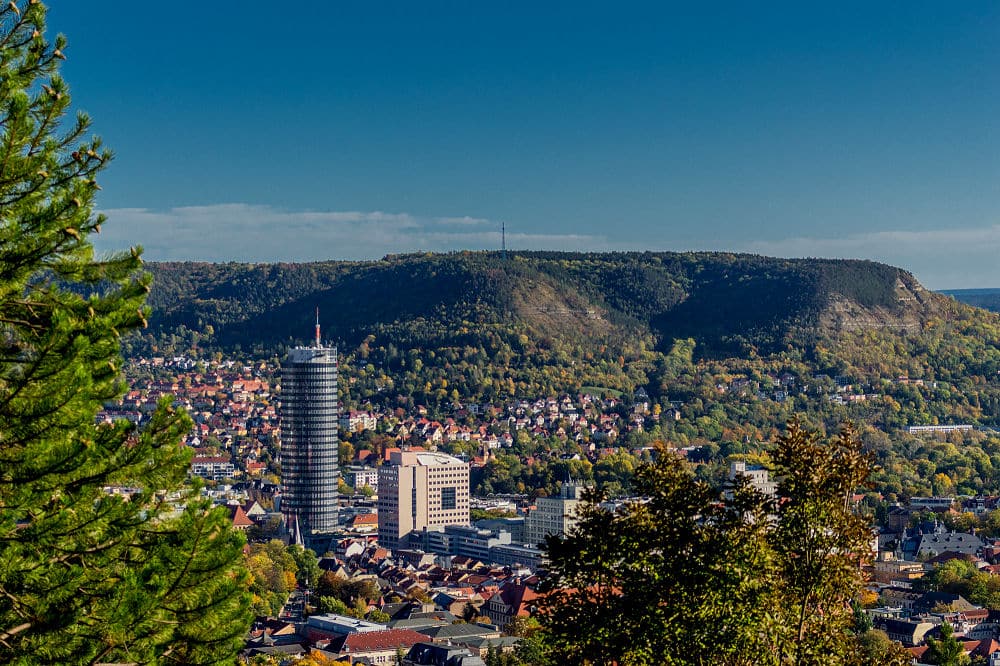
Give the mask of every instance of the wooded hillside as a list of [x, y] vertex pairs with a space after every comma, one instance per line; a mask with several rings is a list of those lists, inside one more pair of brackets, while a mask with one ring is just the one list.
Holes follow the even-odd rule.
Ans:
[[174, 263], [150, 264], [154, 279], [151, 335], [197, 332], [204, 343], [229, 349], [272, 351], [310, 338], [315, 306], [321, 309], [325, 336], [348, 348], [358, 345], [369, 335], [388, 336], [393, 343], [431, 348], [465, 343], [492, 332], [503, 337], [524, 334], [544, 345], [577, 344], [597, 350], [607, 345], [619, 353], [638, 339], [650, 340], [658, 349], [668, 350], [674, 339], [694, 337], [702, 354], [765, 353], [786, 347], [811, 329], [827, 331], [875, 328], [914, 329], [940, 312], [944, 300], [922, 289], [912, 275], [894, 267], [867, 261], [792, 260], [719, 253], [514, 253], [505, 261], [496, 253], [391, 256], [376, 262], [333, 262], [271, 265]]
[[[496, 253], [391, 256], [379, 262], [258, 265], [152, 264], [154, 313], [145, 334], [125, 340], [130, 351], [160, 355], [222, 353], [228, 356], [257, 352], [280, 357], [287, 345], [310, 341], [315, 307], [320, 306], [324, 337], [340, 345], [342, 407], [412, 411], [417, 404], [443, 419], [461, 403], [493, 404], [580, 392], [631, 397], [641, 386], [651, 398], [644, 429], [620, 433], [619, 443], [634, 448], [660, 439], [678, 447], [691, 447], [690, 460], [707, 462], [698, 472], [718, 482], [731, 455], [766, 455], [783, 422], [798, 414], [810, 428], [835, 432], [846, 420], [858, 424], [865, 446], [878, 454], [877, 487], [888, 496], [1000, 490], [1000, 411], [1000, 316], [923, 289], [909, 272], [866, 261], [790, 260], [731, 254], [607, 254], [513, 253], [505, 263]], [[564, 475], [559, 462], [526, 468], [521, 459], [504, 454], [488, 466], [480, 485], [499, 491], [552, 487]], [[907, 425], [966, 423], [987, 428], [959, 435], [924, 437], [907, 433]], [[581, 453], [580, 442], [518, 440], [519, 453]], [[585, 469], [573, 470], [574, 477], [589, 478]]]

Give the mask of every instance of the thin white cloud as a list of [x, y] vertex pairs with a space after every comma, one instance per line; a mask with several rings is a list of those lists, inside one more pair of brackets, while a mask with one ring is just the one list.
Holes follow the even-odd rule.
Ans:
[[[403, 252], [497, 249], [501, 246], [500, 222], [471, 216], [426, 216], [378, 211], [289, 211], [266, 206], [234, 203], [164, 209], [121, 208], [102, 211], [109, 217], [100, 235], [92, 237], [98, 251], [118, 250], [141, 244], [148, 260], [237, 261], [262, 262], [341, 259], [366, 260]], [[761, 240], [723, 249], [786, 257], [866, 258], [887, 263], [912, 271], [928, 288], [1000, 287], [1000, 224], [980, 227], [879, 231], [846, 235], [802, 236], [773, 240]], [[682, 248], [652, 247], [636, 239], [623, 238], [612, 241], [601, 235], [521, 232], [507, 224], [506, 242], [509, 249], [588, 251]], [[709, 243], [701, 250], [718, 244]]]
[[[190, 206], [159, 210], [140, 208], [123, 208], [104, 210], [109, 219], [100, 235], [93, 238], [98, 251], [118, 250], [141, 244], [148, 260], [237, 261], [263, 262], [280, 261], [309, 261], [335, 259], [376, 259], [386, 254], [416, 251], [446, 251], [468, 249], [498, 249], [502, 243], [499, 224], [486, 219], [471, 217], [425, 217], [403, 213], [388, 213], [380, 211], [287, 211], [265, 206], [235, 203], [204, 206]], [[606, 237], [592, 235], [507, 233], [508, 248], [578, 251], [611, 249]]]
[[793, 257], [856, 258], [870, 259], [891, 264], [911, 271], [927, 286], [934, 289], [953, 288], [994, 287], [1000, 286], [1000, 267], [996, 259], [1000, 252], [1000, 224], [991, 226], [918, 230], [891, 230], [847, 235], [839, 237], [796, 237], [784, 239], [755, 241], [741, 248], [745, 251], [774, 256]]
[[494, 224], [494, 223], [487, 219], [467, 216], [461, 217], [445, 217], [435, 218], [435, 222], [438, 224], [448, 226], [484, 226]]

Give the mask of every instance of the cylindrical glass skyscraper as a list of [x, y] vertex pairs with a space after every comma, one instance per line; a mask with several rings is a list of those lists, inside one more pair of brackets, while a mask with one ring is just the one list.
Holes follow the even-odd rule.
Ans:
[[291, 349], [281, 370], [281, 423], [282, 511], [288, 528], [294, 539], [309, 542], [312, 535], [332, 533], [337, 527], [338, 499], [338, 436], [337, 349], [318, 346]]

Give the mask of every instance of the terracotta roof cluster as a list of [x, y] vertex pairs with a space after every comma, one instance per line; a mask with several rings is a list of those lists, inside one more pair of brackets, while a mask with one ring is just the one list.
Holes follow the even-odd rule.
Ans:
[[408, 648], [417, 643], [429, 640], [429, 636], [410, 629], [388, 629], [383, 631], [362, 632], [347, 635], [339, 647], [339, 652], [353, 655], [402, 648]]

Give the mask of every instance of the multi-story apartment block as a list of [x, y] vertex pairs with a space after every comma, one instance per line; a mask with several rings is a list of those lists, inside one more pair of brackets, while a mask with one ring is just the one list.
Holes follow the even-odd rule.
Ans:
[[442, 453], [405, 451], [392, 453], [389, 462], [379, 467], [378, 488], [379, 544], [391, 550], [406, 546], [409, 535], [426, 527], [469, 524], [469, 484], [470, 468], [467, 463]]
[[377, 427], [378, 418], [372, 413], [352, 410], [340, 416], [340, 425], [341, 429], [349, 432], [359, 432], [365, 430], [373, 429]]
[[531, 510], [525, 521], [525, 534], [529, 544], [536, 545], [544, 542], [547, 535], [565, 535], [577, 522], [576, 511], [580, 503], [583, 488], [569, 479], [562, 486], [560, 494], [554, 497], [538, 497], [535, 503], [535, 508]]
[[343, 477], [346, 484], [358, 490], [367, 486], [378, 492], [378, 469], [374, 467], [351, 466], [342, 470]]
[[196, 457], [191, 460], [191, 470], [192, 474], [203, 478], [217, 481], [228, 478], [232, 478], [235, 474], [235, 468], [228, 457]]

